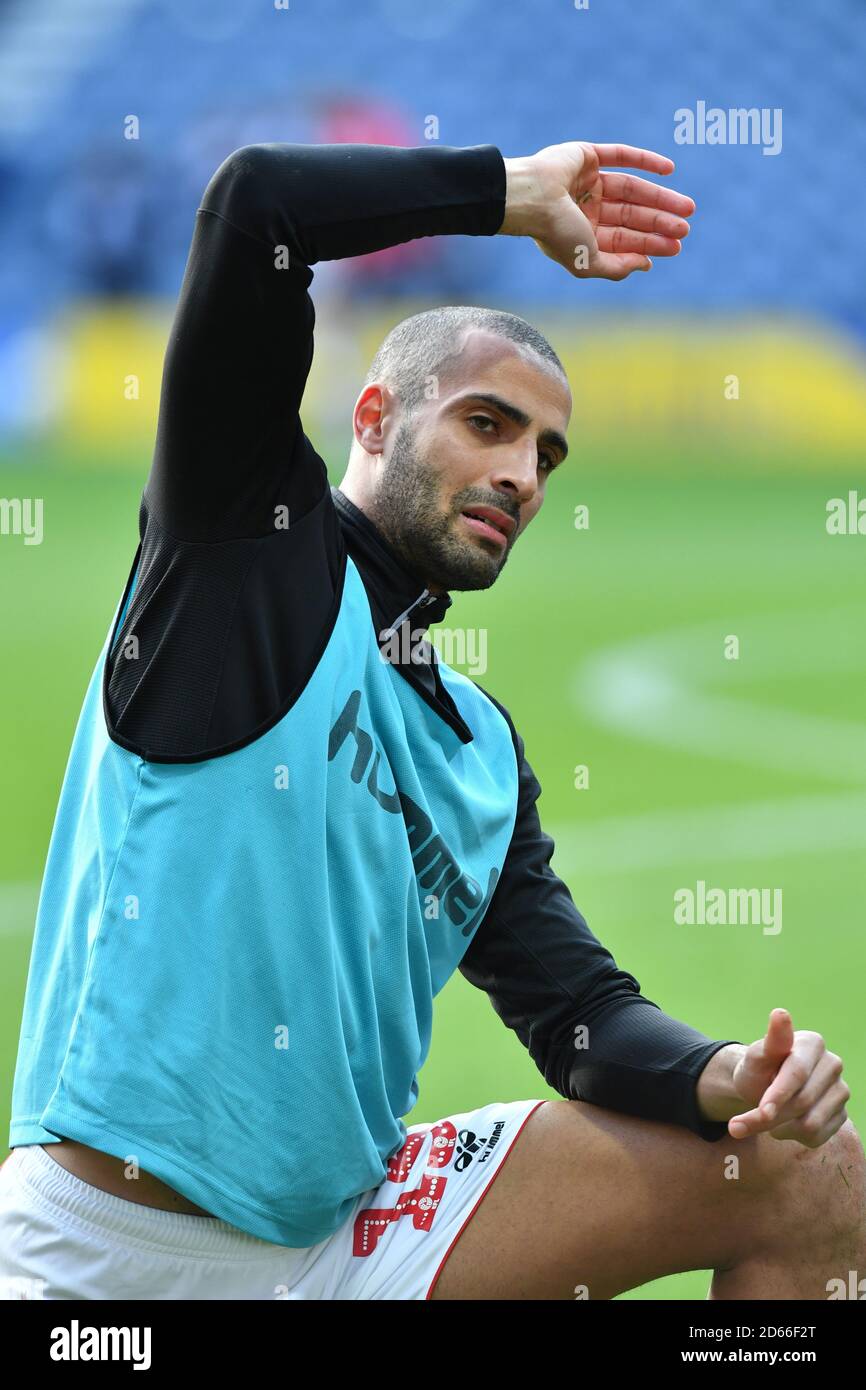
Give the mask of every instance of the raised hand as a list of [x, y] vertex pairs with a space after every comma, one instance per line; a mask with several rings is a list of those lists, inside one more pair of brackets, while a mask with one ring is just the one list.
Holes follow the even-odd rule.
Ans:
[[690, 227], [686, 219], [696, 210], [693, 199], [632, 174], [609, 172], [601, 166], [628, 167], [665, 175], [674, 171], [673, 161], [658, 153], [625, 145], [570, 142], [546, 147], [530, 157], [506, 160], [506, 209], [501, 234], [531, 236], [544, 254], [565, 267], [575, 278], [604, 278], [621, 281], [633, 271], [651, 269], [651, 256], [676, 256]]
[[841, 1077], [842, 1061], [837, 1055], [829, 1052], [821, 1035], [810, 1031], [794, 1031], [791, 1017], [787, 1010], [778, 1008], [771, 1011], [766, 1036], [747, 1047], [732, 1071], [732, 1086], [736, 1095], [755, 1107], [731, 1116], [728, 1130], [735, 1139], [766, 1132], [778, 1139], [793, 1139], [808, 1147], [817, 1148], [841, 1127], [847, 1117], [845, 1106], [851, 1092]]

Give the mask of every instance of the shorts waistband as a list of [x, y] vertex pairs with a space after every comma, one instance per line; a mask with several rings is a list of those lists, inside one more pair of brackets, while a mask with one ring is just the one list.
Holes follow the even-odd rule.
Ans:
[[11, 1176], [39, 1203], [58, 1209], [77, 1222], [96, 1227], [105, 1235], [175, 1254], [224, 1257], [251, 1260], [271, 1257], [285, 1260], [287, 1253], [302, 1258], [308, 1252], [277, 1245], [254, 1236], [216, 1217], [174, 1212], [129, 1201], [95, 1187], [60, 1165], [39, 1143], [14, 1147], [3, 1167], [3, 1174]]

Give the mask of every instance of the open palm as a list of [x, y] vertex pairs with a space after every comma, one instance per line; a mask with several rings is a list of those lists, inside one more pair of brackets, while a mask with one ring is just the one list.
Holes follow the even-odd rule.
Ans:
[[630, 167], [665, 175], [674, 170], [673, 161], [654, 152], [625, 145], [569, 142], [544, 148], [533, 157], [534, 171], [544, 191], [547, 217], [543, 235], [533, 237], [543, 253], [567, 268], [577, 278], [623, 279], [634, 270], [649, 270], [652, 256], [676, 256], [690, 227], [686, 219], [696, 209], [693, 199], [632, 174], [610, 171], [601, 166]]

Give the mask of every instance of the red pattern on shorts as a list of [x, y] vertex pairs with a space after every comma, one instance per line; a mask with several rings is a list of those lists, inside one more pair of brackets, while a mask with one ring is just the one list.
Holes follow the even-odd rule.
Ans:
[[[418, 1186], [411, 1191], [404, 1191], [393, 1208], [364, 1208], [355, 1218], [353, 1238], [353, 1255], [363, 1257], [372, 1253], [390, 1224], [411, 1211], [414, 1229], [429, 1232], [444, 1191], [447, 1177], [441, 1172], [453, 1159], [457, 1138], [456, 1127], [447, 1119], [432, 1127], [432, 1142], [425, 1169]], [[396, 1182], [405, 1181], [426, 1139], [426, 1131], [408, 1136], [402, 1148], [389, 1159], [386, 1179]]]

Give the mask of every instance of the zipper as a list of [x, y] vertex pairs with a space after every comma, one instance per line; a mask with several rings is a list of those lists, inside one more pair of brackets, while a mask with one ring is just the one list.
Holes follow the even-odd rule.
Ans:
[[[400, 673], [417, 691], [434, 712], [455, 730], [463, 743], [472, 742], [474, 735], [462, 717], [451, 696], [443, 685], [441, 696], [434, 696], [414, 674], [399, 666]], [[430, 607], [441, 596], [433, 594], [426, 587], [419, 596], [394, 622], [385, 632], [381, 640], [385, 641], [396, 633], [412, 612], [416, 609]], [[435, 654], [433, 660], [435, 668]]]
[[382, 640], [386, 640], [396, 633], [412, 612], [418, 607], [428, 607], [435, 602], [438, 596], [430, 593], [429, 589], [425, 588], [420, 596], [401, 614], [395, 619], [393, 624], [385, 632]]

